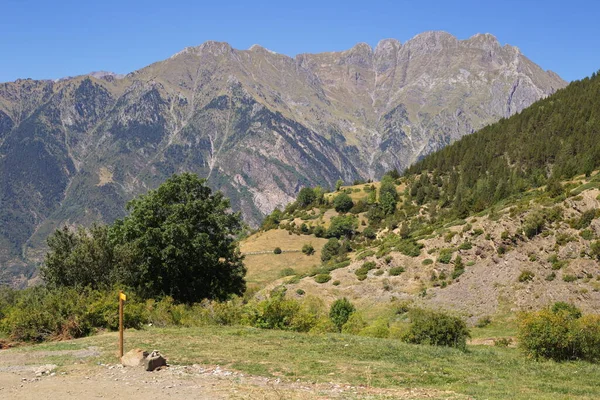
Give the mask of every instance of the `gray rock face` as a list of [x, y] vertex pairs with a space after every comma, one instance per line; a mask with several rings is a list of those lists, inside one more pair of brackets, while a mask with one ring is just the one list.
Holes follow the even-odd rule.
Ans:
[[297, 55], [294, 59], [254, 45], [250, 50], [237, 50], [225, 43], [211, 42], [186, 49], [165, 60], [122, 77], [104, 72], [56, 81], [21, 80], [0, 85], [0, 281], [26, 282], [33, 270], [25, 267], [43, 258], [45, 237], [61, 224], [88, 224], [94, 221], [110, 222], [124, 215], [125, 201], [159, 184], [172, 174], [189, 170], [207, 178], [212, 188], [222, 190], [251, 225], [257, 225], [264, 214], [291, 201], [303, 185], [334, 186], [336, 180], [379, 178], [387, 170], [394, 168], [401, 170], [423, 156], [483, 126], [522, 110], [533, 102], [567, 85], [556, 74], [544, 71], [510, 45], [500, 45], [492, 35], [478, 35], [463, 41], [443, 32], [426, 32], [402, 44], [394, 39], [383, 40], [373, 49], [364, 42], [342, 52]]

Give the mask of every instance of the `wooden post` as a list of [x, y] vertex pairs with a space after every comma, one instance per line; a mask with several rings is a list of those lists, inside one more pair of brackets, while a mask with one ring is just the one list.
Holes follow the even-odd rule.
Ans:
[[123, 356], [124, 352], [123, 351], [124, 347], [123, 346], [124, 339], [123, 326], [123, 319], [124, 311], [123, 313], [124, 301], [124, 295], [122, 291], [119, 291], [119, 359]]

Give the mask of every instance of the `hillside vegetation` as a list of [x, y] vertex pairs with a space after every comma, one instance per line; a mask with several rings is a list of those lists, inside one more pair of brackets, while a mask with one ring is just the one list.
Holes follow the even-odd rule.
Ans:
[[378, 307], [393, 301], [406, 301], [454, 310], [475, 322], [488, 315], [512, 319], [517, 310], [539, 309], [557, 300], [573, 303], [588, 311], [597, 312], [600, 308], [600, 269], [598, 265], [600, 224], [600, 177], [596, 170], [600, 165], [600, 77], [595, 75], [575, 83], [514, 116], [490, 126], [420, 161], [401, 176], [393, 170], [381, 182], [339, 187], [339, 191], [324, 193], [319, 187], [311, 197], [301, 192], [296, 202], [268, 216], [262, 226], [262, 230], [283, 229], [297, 235], [314, 235], [330, 239], [322, 251], [321, 264], [307, 273], [273, 282], [267, 289], [282, 285], [300, 299], [305, 293], [331, 300], [345, 295], [377, 314]]

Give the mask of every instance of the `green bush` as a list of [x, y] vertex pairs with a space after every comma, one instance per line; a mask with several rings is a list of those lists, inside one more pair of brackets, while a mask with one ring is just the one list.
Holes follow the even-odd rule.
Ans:
[[442, 249], [437, 259], [438, 262], [443, 264], [447, 264], [451, 261], [452, 257], [453, 250], [451, 249]]
[[484, 316], [480, 318], [479, 318], [475, 326], [479, 328], [483, 328], [487, 326], [491, 323], [491, 317], [489, 316]]
[[325, 283], [331, 280], [331, 275], [327, 274], [317, 274], [314, 278], [315, 282], [319, 283], [320, 284]]
[[532, 272], [527, 270], [523, 271], [522, 271], [518, 278], [518, 281], [521, 282], [527, 282], [533, 280], [533, 279], [535, 276], [536, 275]]
[[321, 254], [321, 260], [324, 262], [328, 261], [334, 257], [337, 256], [340, 250], [341, 246], [339, 240], [335, 238], [330, 238], [327, 243], [323, 246]]
[[464, 241], [459, 247], [460, 250], [468, 250], [472, 249], [472, 243], [467, 241]]
[[302, 248], [302, 253], [303, 253], [309, 256], [314, 254], [315, 252], [315, 250], [312, 244], [310, 243], [306, 243], [308, 244], [304, 244]]
[[339, 216], [331, 218], [330, 226], [327, 231], [327, 236], [331, 238], [342, 238], [340, 237], [352, 238], [358, 225], [358, 219], [350, 214], [346, 216]]
[[600, 260], [600, 241], [594, 241], [596, 242], [592, 242], [590, 246], [590, 255], [598, 260]]
[[596, 211], [595, 209], [591, 209], [582, 213], [582, 214], [578, 220], [571, 224], [571, 227], [578, 230], [587, 228], [595, 217], [596, 215]]
[[363, 230], [362, 234], [365, 238], [370, 239], [375, 239], [377, 236], [376, 232], [372, 227], [368, 226]]
[[519, 331], [518, 335], [520, 347], [530, 356], [534, 358], [547, 358], [559, 361], [580, 359], [595, 362], [600, 361], [600, 316], [596, 315], [581, 316], [581, 312], [572, 306], [556, 305], [555, 306], [538, 312], [524, 313], [519, 318]]
[[545, 216], [541, 211], [537, 210], [528, 215], [525, 219], [523, 226], [523, 231], [526, 236], [531, 239], [542, 231], [545, 225]]
[[410, 327], [401, 340], [411, 343], [453, 347], [465, 350], [467, 338], [470, 338], [470, 334], [464, 321], [459, 318], [442, 313], [421, 309], [413, 309], [409, 311]]
[[340, 213], [345, 213], [349, 211], [354, 205], [354, 204], [351, 198], [345, 193], [341, 193], [334, 198], [333, 203], [335, 210]]
[[389, 325], [387, 319], [378, 319], [371, 324], [367, 326], [360, 330], [358, 334], [361, 336], [373, 337], [378, 338], [387, 338], [389, 335]]
[[360, 276], [366, 276], [369, 271], [376, 268], [376, 263], [372, 261], [368, 261], [370, 262], [366, 262], [360, 267], [355, 271], [355, 275]]
[[398, 276], [404, 272], [405, 272], [405, 269], [402, 267], [393, 267], [389, 269], [388, 274], [391, 276]]
[[579, 235], [585, 240], [589, 240], [588, 241], [593, 239], [595, 235], [593, 231], [590, 229], [585, 229], [581, 231]]
[[352, 334], [356, 335], [360, 333], [361, 330], [367, 326], [367, 325], [363, 318], [361, 314], [357, 312], [353, 312], [350, 316], [347, 321], [342, 327], [341, 332], [347, 334]]
[[255, 327], [267, 329], [274, 329], [291, 330], [294, 317], [301, 307], [298, 301], [290, 299], [285, 299], [281, 296], [277, 296], [259, 302], [253, 307], [251, 306], [247, 307], [245, 318], [249, 324]]
[[576, 319], [581, 317], [582, 313], [580, 309], [578, 309], [575, 305], [568, 303], [560, 301], [555, 303], [554, 303], [550, 309], [555, 314], [563, 312], [567, 313], [570, 316]]
[[273, 251], [274, 254], [281, 254], [282, 252], [281, 248], [280, 247], [276, 247]]
[[578, 279], [577, 276], [570, 274], [566, 274], [564, 275], [563, 276], [563, 281], [566, 282], [573, 282], [577, 280]]
[[422, 261], [422, 265], [424, 265], [424, 266], [433, 264], [433, 260], [428, 258]]
[[279, 274], [280, 277], [284, 277], [296, 275], [296, 273], [294, 269], [289, 267], [285, 267], [287, 268], [282, 269]]
[[296, 292], [297, 294], [302, 296], [303, 294], [304, 296], [305, 292], [304, 290], [299, 288], [299, 289], [296, 290]]
[[330, 306], [329, 317], [339, 332], [341, 331], [344, 324], [346, 324], [350, 317], [355, 311], [354, 305], [346, 298], [338, 299]]
[[456, 279], [462, 275], [464, 273], [465, 269], [464, 263], [462, 262], [462, 258], [459, 256], [457, 256], [454, 262], [454, 268], [452, 274], [452, 279]]

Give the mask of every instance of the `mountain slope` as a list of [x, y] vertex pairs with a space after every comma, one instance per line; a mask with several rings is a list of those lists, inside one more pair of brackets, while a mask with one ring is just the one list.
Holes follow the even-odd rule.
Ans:
[[255, 46], [248, 50], [235, 50], [225, 43], [208, 42], [122, 77], [103, 72], [54, 82], [25, 80], [0, 85], [0, 221], [1, 267], [24, 265], [24, 260], [40, 260], [45, 236], [62, 223], [110, 222], [124, 213], [124, 203], [135, 195], [158, 185], [174, 172], [191, 171], [207, 177], [212, 188], [223, 190], [250, 224], [257, 225], [264, 214], [289, 202], [302, 186], [321, 184], [330, 188], [339, 177], [347, 181], [377, 177], [390, 168], [403, 169], [422, 156], [500, 118], [509, 116], [566, 84], [553, 72], [544, 72], [512, 46], [501, 46], [491, 35], [477, 35], [463, 42], [443, 32], [426, 32], [402, 45], [394, 40], [383, 40], [374, 50], [362, 43], [345, 52], [298, 55], [295, 59]]
[[[491, 125], [423, 159], [408, 169], [403, 177], [383, 176], [387, 185], [395, 181], [398, 203], [391, 211], [385, 211], [380, 188], [376, 197], [373, 192], [384, 185], [361, 184], [327, 195], [305, 208], [296, 203], [268, 217], [263, 227], [286, 236], [287, 232], [309, 236], [295, 243], [309, 243], [316, 236], [335, 237], [327, 252], [324, 246], [320, 254], [330, 254], [308, 273], [277, 280], [267, 285], [266, 292], [283, 284], [292, 296], [317, 295], [328, 300], [345, 296], [365, 307], [376, 308], [395, 300], [403, 300], [459, 312], [475, 321], [486, 315], [509, 317], [519, 310], [538, 309], [557, 301], [573, 303], [591, 313], [600, 310], [600, 130], [600, 76], [593, 74], [534, 104], [519, 114]], [[333, 210], [336, 198], [344, 193], [355, 201], [348, 214], [341, 216]], [[256, 276], [253, 255], [248, 255], [249, 275]], [[342, 234], [330, 227], [344, 223], [346, 227]], [[263, 231], [246, 240], [257, 242]], [[277, 246], [276, 240], [269, 240], [264, 246]], [[295, 265], [287, 264], [287, 271]]]

